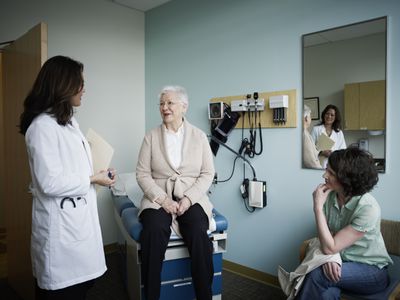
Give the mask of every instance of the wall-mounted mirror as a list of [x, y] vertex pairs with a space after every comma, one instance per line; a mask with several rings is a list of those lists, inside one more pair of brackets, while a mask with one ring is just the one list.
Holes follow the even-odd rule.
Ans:
[[[385, 172], [386, 108], [386, 61], [387, 17], [380, 18], [336, 28], [303, 35], [302, 39], [303, 61], [303, 101], [311, 111], [307, 120], [311, 119], [311, 124], [304, 123], [304, 127], [310, 134], [303, 133], [303, 160], [302, 164], [304, 168], [325, 168], [327, 158], [330, 148], [334, 150], [345, 147], [356, 146], [368, 150], [374, 157], [376, 166], [379, 172]], [[321, 165], [310, 163], [307, 155], [317, 156]], [[310, 140], [315, 144], [314, 153], [309, 153]], [[341, 120], [339, 128], [335, 125], [341, 116]]]

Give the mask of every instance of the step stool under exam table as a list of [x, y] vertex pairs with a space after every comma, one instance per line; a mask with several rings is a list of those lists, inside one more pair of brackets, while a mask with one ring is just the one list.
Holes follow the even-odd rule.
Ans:
[[[142, 226], [138, 219], [139, 205], [142, 194], [140, 188], [137, 186], [135, 177], [131, 173], [127, 176], [119, 175], [119, 177], [127, 180], [120, 180], [113, 189], [112, 194], [114, 205], [114, 212], [115, 218], [123, 237], [126, 248], [126, 281], [129, 298], [131, 300], [140, 300], [144, 299], [143, 292], [143, 287], [141, 283], [141, 269], [140, 246], [139, 239]], [[166, 252], [161, 275], [161, 281], [160, 300], [188, 300], [195, 299], [195, 294], [191, 276], [190, 256], [186, 247], [182, 239], [172, 233]], [[228, 224], [226, 218], [220, 214], [214, 209], [213, 213], [216, 226], [216, 230], [209, 235], [213, 245], [213, 255], [214, 273], [212, 289], [213, 295], [213, 300], [217, 299], [221, 299], [222, 287], [222, 255], [226, 250], [227, 228]]]

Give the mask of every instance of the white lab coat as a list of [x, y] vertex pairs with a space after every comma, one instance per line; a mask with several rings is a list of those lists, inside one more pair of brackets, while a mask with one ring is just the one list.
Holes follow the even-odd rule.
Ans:
[[[330, 136], [329, 137], [335, 142], [331, 149], [333, 151], [339, 150], [342, 149], [346, 149], [346, 144], [343, 132], [344, 131], [340, 130], [337, 132], [333, 130]], [[312, 135], [313, 140], [317, 143], [319, 136], [323, 133], [328, 136], [324, 125], [322, 123], [321, 125], [315, 126], [313, 127], [311, 135]], [[321, 161], [320, 160], [323, 169], [324, 168], [325, 169], [327, 165], [328, 159], [326, 158]]]
[[[59, 125], [53, 117], [44, 113], [35, 118], [27, 131], [25, 136], [32, 178], [31, 191], [33, 196], [32, 213], [31, 251], [33, 272], [40, 288], [51, 290], [60, 289], [96, 278], [102, 275], [106, 270], [102, 239], [98, 215], [96, 193], [94, 185], [90, 183], [90, 177], [93, 173], [92, 161], [90, 147], [80, 130], [77, 121], [72, 117], [71, 124], [64, 126]], [[62, 209], [61, 206], [63, 197], [71, 197], [75, 200], [64, 200]]]

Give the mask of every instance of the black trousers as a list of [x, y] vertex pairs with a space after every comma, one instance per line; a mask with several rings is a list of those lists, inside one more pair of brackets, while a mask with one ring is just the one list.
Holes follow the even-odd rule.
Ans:
[[95, 280], [91, 280], [64, 288], [56, 290], [48, 290], [42, 289], [38, 286], [35, 280], [36, 285], [35, 292], [35, 299], [38, 300], [72, 300], [70, 299], [77, 300], [85, 300], [88, 291], [94, 284]]
[[[214, 270], [212, 256], [213, 249], [212, 244], [207, 234], [209, 224], [207, 216], [199, 204], [194, 204], [181, 216], [177, 217], [177, 219], [184, 242], [188, 248], [191, 259], [191, 273], [194, 285], [197, 300], [208, 300], [212, 299], [212, 283]], [[171, 233], [170, 225], [173, 217], [162, 208], [157, 210], [153, 209], [146, 209], [141, 213], [140, 218], [143, 228], [140, 238], [141, 247], [142, 269], [141, 267], [146, 300], [155, 300], [159, 299], [160, 295], [161, 273], [163, 261]]]

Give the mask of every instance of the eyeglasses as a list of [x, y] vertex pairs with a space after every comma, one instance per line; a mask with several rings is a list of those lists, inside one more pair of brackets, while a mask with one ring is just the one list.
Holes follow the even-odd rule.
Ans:
[[168, 101], [164, 101], [166, 102], [161, 102], [158, 104], [160, 107], [161, 108], [165, 106], [165, 105], [169, 108], [171, 108], [175, 106], [178, 102]]

